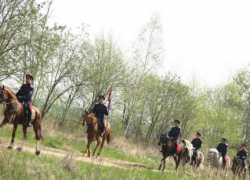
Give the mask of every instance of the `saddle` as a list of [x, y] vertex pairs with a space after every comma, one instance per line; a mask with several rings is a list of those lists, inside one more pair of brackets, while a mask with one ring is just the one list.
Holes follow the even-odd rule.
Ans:
[[[22, 110], [22, 118], [24, 119], [28, 119], [28, 113], [27, 106], [25, 103], [21, 106], [23, 107]], [[32, 107], [31, 116], [31, 120], [34, 120], [35, 118], [35, 111]]]
[[[178, 152], [180, 152], [181, 148], [180, 147], [180, 142], [178, 142], [177, 151]], [[173, 140], [172, 145], [174, 149], [175, 147], [174, 141]]]
[[[102, 126], [100, 121], [101, 120], [97, 119], [98, 123], [98, 126], [101, 131]], [[107, 124], [107, 122], [104, 118], [104, 132], [106, 130]]]

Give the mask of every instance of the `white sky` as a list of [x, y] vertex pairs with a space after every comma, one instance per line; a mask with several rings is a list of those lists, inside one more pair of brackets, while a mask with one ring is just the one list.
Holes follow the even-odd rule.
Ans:
[[164, 71], [169, 71], [176, 72], [186, 83], [194, 74], [200, 82], [207, 85], [212, 86], [227, 82], [229, 76], [240, 68], [247, 66], [250, 61], [250, 1], [232, 0], [155, 0], [55, 0], [52, 7], [53, 11], [52, 15], [50, 19], [50, 23], [56, 23], [60, 25], [65, 25], [73, 30], [73, 32], [77, 32], [77, 27], [81, 26], [82, 23], [90, 25], [87, 31], [93, 36], [103, 31], [106, 33], [112, 32], [115, 37], [120, 43], [121, 46], [126, 50], [130, 48], [133, 41], [135, 41], [142, 26], [148, 23], [153, 13], [157, 12], [160, 16], [161, 22], [163, 26], [163, 36], [165, 44], [165, 58], [163, 63]]

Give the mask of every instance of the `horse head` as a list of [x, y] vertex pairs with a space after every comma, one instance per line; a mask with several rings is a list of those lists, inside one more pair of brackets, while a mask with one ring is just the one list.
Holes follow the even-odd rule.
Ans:
[[165, 134], [161, 133], [160, 140], [160, 142], [158, 143], [164, 144], [168, 143], [170, 141], [170, 137], [168, 136], [166, 135], [168, 134]]
[[90, 117], [90, 113], [92, 112], [86, 110], [85, 108], [85, 113], [83, 115], [83, 122], [82, 124], [84, 127], [87, 123]]
[[207, 154], [207, 162], [211, 162], [211, 161], [215, 156], [218, 160], [218, 153], [217, 149], [213, 148], [209, 150]]
[[6, 102], [8, 98], [4, 85], [2, 86], [4, 87], [0, 87], [0, 103], [5, 102]]

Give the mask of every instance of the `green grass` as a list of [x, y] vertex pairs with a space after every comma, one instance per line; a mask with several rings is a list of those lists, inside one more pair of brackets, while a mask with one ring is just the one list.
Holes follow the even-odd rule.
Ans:
[[[27, 153], [23, 152], [21, 153], [14, 151], [1, 151], [0, 158], [1, 163], [0, 166], [0, 179], [22, 180], [39, 179], [75, 179], [83, 179], [94, 180], [99, 179], [103, 180], [110, 179], [119, 179], [123, 180], [132, 179], [138, 180], [143, 179], [168, 179], [175, 180], [185, 178], [182, 174], [165, 173], [157, 172], [153, 172], [148, 170], [128, 169], [123, 169], [112, 167], [108, 167], [102, 166], [86, 163], [82, 163], [76, 162], [72, 167], [68, 167], [63, 164], [61, 159], [50, 157], [42, 156], [38, 157], [32, 154]], [[190, 176], [186, 176], [185, 179], [195, 179]]]

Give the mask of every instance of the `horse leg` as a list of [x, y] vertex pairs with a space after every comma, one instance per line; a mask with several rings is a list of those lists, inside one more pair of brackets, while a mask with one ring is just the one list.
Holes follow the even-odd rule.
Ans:
[[180, 162], [181, 157], [180, 156], [182, 155], [178, 154], [177, 157], [178, 157], [176, 161], [176, 167], [175, 171], [176, 173]]
[[12, 134], [12, 139], [10, 145], [8, 147], [9, 150], [12, 150], [13, 148], [15, 135], [17, 127], [17, 124], [14, 124], [14, 126]]
[[97, 156], [96, 158], [99, 158], [100, 154], [101, 151], [104, 145], [105, 139], [103, 136], [101, 146]]
[[166, 160], [165, 162], [166, 158], [166, 156], [163, 161], [163, 171], [162, 169], [163, 173], [165, 169]]
[[162, 162], [163, 164], [162, 159], [160, 165], [158, 169], [160, 172], [162, 164]]
[[84, 153], [85, 157], [87, 154], [89, 158], [90, 156], [90, 146], [93, 140], [93, 139], [92, 135], [91, 138], [89, 134], [88, 137], [88, 139], [87, 148], [85, 152]]
[[208, 178], [212, 177], [211, 176], [211, 174], [213, 167], [214, 166], [210, 165], [210, 169], [208, 174]]
[[23, 140], [21, 146], [17, 148], [17, 151], [21, 152], [23, 147], [28, 135], [27, 132], [27, 126], [25, 125], [23, 125]]
[[92, 155], [93, 158], [95, 155], [95, 153], [100, 143], [99, 136], [97, 136], [96, 141], [97, 139], [97, 143]]
[[[5, 117], [0, 125], [0, 130], [5, 124], [6, 126], [7, 122], [5, 119]], [[1, 141], [0, 139], [0, 143], [1, 145]]]

